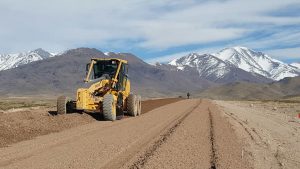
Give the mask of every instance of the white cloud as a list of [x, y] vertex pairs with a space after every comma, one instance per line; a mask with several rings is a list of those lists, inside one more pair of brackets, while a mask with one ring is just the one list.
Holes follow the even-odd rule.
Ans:
[[[205, 44], [209, 42], [215, 42], [239, 38], [258, 29], [263, 29], [262, 25], [266, 25], [280, 26], [290, 24], [300, 24], [300, 19], [297, 17], [274, 17], [264, 15], [268, 11], [275, 10], [287, 5], [295, 3], [299, 3], [299, 0], [287, 0], [283, 1], [273, 0], [264, 1], [258, 0], [247, 1], [241, 0], [218, 0], [206, 1], [188, 0], [184, 1], [180, 0], [158, 0], [154, 1], [142, 0], [112, 0], [108, 1], [100, 0], [76, 1], [72, 0], [53, 0], [49, 1], [31, 0], [0, 0], [0, 19], [1, 23], [0, 30], [0, 53], [22, 51], [41, 47], [51, 51], [60, 51], [69, 48], [84, 46], [105, 46], [105, 48], [116, 47], [125, 48], [130, 45], [147, 50], [163, 50], [172, 47], [177, 47], [182, 45], [199, 44]], [[112, 44], [120, 41], [124, 42], [129, 41], [139, 42], [131, 44], [121, 43]], [[234, 26], [237, 25], [248, 25], [255, 24], [259, 26]], [[287, 41], [297, 41], [296, 37], [293, 39], [284, 39]], [[264, 41], [264, 45], [270, 45], [271, 42]]]
[[294, 47], [296, 48], [291, 48], [279, 49], [267, 50], [263, 52], [265, 52], [271, 56], [272, 57], [276, 58], [280, 60], [291, 59], [296, 59], [298, 58], [300, 62], [300, 47]]
[[147, 34], [147, 41], [141, 43], [140, 47], [150, 48], [163, 49], [171, 47], [174, 47], [182, 45], [193, 44], [206, 43], [213, 42], [221, 40], [226, 40], [239, 37], [243, 35], [246, 31], [242, 29], [226, 29], [210, 28], [198, 27], [198, 29], [196, 25], [186, 25], [174, 23], [167, 26], [148, 26], [151, 28]]

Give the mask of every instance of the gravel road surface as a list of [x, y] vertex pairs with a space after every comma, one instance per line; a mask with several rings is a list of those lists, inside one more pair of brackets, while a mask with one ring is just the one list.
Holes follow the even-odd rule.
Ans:
[[54, 169], [75, 168], [85, 169], [86, 168], [202, 168], [206, 169], [225, 168], [251, 168], [252, 164], [248, 162], [247, 156], [243, 156], [243, 143], [236, 137], [235, 132], [230, 123], [226, 119], [222, 117], [216, 105], [208, 100], [191, 99], [180, 101], [156, 108], [136, 118], [126, 118], [122, 120], [113, 122], [101, 121], [97, 121], [55, 133], [50, 134], [37, 137], [31, 140], [23, 141], [0, 149], [0, 168], [35, 168], [39, 169], [44, 168]]

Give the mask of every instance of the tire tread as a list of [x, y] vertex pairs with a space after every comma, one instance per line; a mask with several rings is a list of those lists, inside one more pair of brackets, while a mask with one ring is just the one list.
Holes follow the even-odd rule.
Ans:
[[132, 94], [130, 94], [127, 99], [127, 113], [130, 115], [135, 117], [136, 115], [137, 117], [137, 111], [136, 102], [137, 98], [136, 95]]
[[112, 103], [114, 100], [113, 95], [111, 94], [106, 94], [103, 99], [103, 115], [105, 120], [114, 121], [116, 120], [116, 114], [113, 114], [113, 110]]

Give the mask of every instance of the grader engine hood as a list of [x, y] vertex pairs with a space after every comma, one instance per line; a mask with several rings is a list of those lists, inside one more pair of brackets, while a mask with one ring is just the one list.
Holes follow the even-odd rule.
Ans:
[[89, 88], [81, 88], [77, 90], [77, 101], [76, 99], [77, 105], [77, 109], [96, 110], [100, 110], [99, 103], [101, 103], [103, 101], [103, 97], [110, 89], [110, 81], [107, 79], [98, 79], [97, 81], [89, 86]]

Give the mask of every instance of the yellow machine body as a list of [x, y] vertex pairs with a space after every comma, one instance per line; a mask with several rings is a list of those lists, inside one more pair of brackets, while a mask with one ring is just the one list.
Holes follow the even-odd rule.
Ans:
[[[87, 75], [85, 79], [85, 84], [92, 84], [87, 88], [79, 88], [77, 91], [76, 105], [76, 109], [79, 110], [98, 112], [102, 112], [102, 104], [104, 95], [109, 94], [113, 94], [114, 102], [116, 103], [118, 99], [121, 95], [123, 109], [126, 109], [126, 99], [130, 93], [130, 81], [127, 75], [128, 67], [127, 61], [122, 59], [114, 58], [92, 58], [91, 63], [87, 65]], [[111, 62], [116, 64], [115, 73], [109, 78], [105, 79], [101, 78], [97, 78], [93, 79], [96, 67], [98, 63], [102, 63], [104, 61]]]

